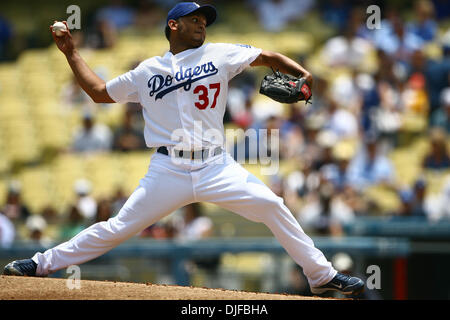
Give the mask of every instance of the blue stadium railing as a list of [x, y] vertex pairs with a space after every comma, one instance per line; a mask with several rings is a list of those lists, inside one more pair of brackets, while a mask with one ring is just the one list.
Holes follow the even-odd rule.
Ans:
[[419, 239], [435, 240], [439, 239], [444, 240], [450, 240], [450, 219], [435, 221], [430, 221], [422, 217], [359, 217], [353, 222], [345, 226], [344, 229], [346, 235], [357, 236], [393, 237], [404, 237], [410, 239]]

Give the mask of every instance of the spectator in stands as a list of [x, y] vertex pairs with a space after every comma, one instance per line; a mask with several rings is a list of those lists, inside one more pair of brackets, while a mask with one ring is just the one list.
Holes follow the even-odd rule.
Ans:
[[450, 87], [444, 89], [441, 94], [441, 107], [434, 111], [431, 118], [431, 126], [434, 127], [439, 127], [446, 131], [448, 135], [449, 133], [450, 135]]
[[143, 230], [138, 236], [145, 238], [160, 239], [174, 239], [176, 232], [173, 219], [169, 216], [167, 216], [150, 226]]
[[[78, 109], [80, 114], [84, 113], [88, 114], [89, 113], [93, 114], [94, 113], [101, 108], [110, 106], [110, 104], [96, 104], [82, 89], [76, 79], [76, 77], [72, 76], [69, 82], [62, 87], [61, 94], [61, 102], [66, 111], [70, 111], [73, 109]], [[109, 69], [101, 65], [96, 67], [94, 71], [99, 77], [105, 80], [109, 77]], [[79, 39], [83, 37], [81, 31], [73, 33], [73, 39], [77, 34]], [[83, 41], [81, 39], [77, 41]]]
[[299, 212], [303, 201], [303, 197], [306, 192], [306, 182], [305, 175], [302, 169], [302, 162], [298, 161], [295, 168], [287, 173], [286, 176], [282, 177], [282, 197], [286, 206], [288, 207], [291, 212]]
[[142, 150], [146, 148], [144, 137], [142, 132], [134, 128], [133, 114], [127, 109], [124, 114], [123, 119], [122, 125], [114, 131], [113, 150], [125, 152], [136, 150]]
[[443, 184], [441, 191], [436, 195], [432, 195], [426, 200], [427, 208], [428, 219], [433, 222], [444, 220], [450, 221], [450, 179], [448, 176]]
[[438, 30], [438, 26], [434, 18], [434, 5], [432, 1], [428, 0], [419, 0], [415, 2], [414, 7], [415, 21], [407, 24], [407, 30], [412, 33], [421, 38], [423, 41], [428, 42], [434, 40]]
[[333, 147], [338, 141], [338, 137], [333, 131], [329, 130], [322, 130], [317, 136], [317, 144], [320, 148], [320, 152], [318, 156], [313, 161], [312, 166], [314, 170], [318, 171], [324, 166], [329, 165], [335, 163], [332, 154]]
[[352, 144], [347, 142], [341, 142], [332, 146], [332, 155], [333, 161], [327, 164], [321, 168], [321, 173], [324, 178], [328, 181], [332, 183], [337, 192], [342, 192], [346, 187], [350, 187], [349, 166], [350, 162], [354, 155], [354, 148]]
[[355, 189], [362, 190], [373, 185], [384, 185], [392, 188], [394, 181], [394, 168], [390, 160], [385, 155], [384, 156], [379, 148], [376, 134], [369, 134], [364, 137], [363, 145], [350, 164], [349, 169], [350, 182]]
[[321, 51], [321, 58], [324, 64], [329, 67], [346, 67], [354, 69], [364, 68], [371, 54], [374, 54], [375, 49], [371, 42], [357, 35], [360, 26], [359, 21], [354, 21], [350, 20], [347, 25], [340, 34], [327, 40]]
[[[425, 89], [426, 85], [426, 80], [424, 74], [421, 72], [413, 72], [410, 76], [405, 83], [403, 88], [401, 91], [401, 104], [403, 116], [407, 116], [411, 118], [417, 119], [422, 125], [413, 131], [420, 131], [427, 126], [428, 122], [429, 105], [428, 100], [427, 94]], [[418, 51], [413, 53], [413, 57], [417, 55], [423, 55]]]
[[341, 89], [336, 89], [336, 97], [332, 97], [330, 100], [326, 122], [324, 125], [324, 129], [330, 130], [337, 136], [339, 140], [346, 139], [357, 138], [358, 134], [358, 122], [356, 117], [354, 113], [347, 108], [349, 106], [340, 105], [338, 100], [336, 98]]
[[0, 212], [0, 248], [10, 248], [14, 242], [15, 238], [15, 234], [16, 234], [14, 225], [7, 216], [6, 216]]
[[336, 195], [336, 191], [330, 182], [324, 182], [320, 185], [318, 193], [307, 198], [307, 200], [305, 204], [298, 213], [297, 218], [302, 226], [309, 229], [313, 232], [323, 235], [340, 236], [343, 234], [343, 225], [351, 222], [354, 218], [354, 213], [351, 207], [346, 204], [339, 195]]
[[96, 215], [95, 222], [107, 221], [111, 216], [112, 211], [111, 210], [111, 204], [109, 200], [107, 199], [102, 199], [97, 202]]
[[415, 50], [412, 55], [408, 68], [408, 74], [406, 82], [406, 87], [402, 92], [403, 100], [402, 102], [407, 111], [412, 111], [416, 116], [420, 114], [426, 123], [428, 122], [428, 117], [432, 111], [433, 106], [431, 100], [436, 99], [433, 97], [437, 92], [434, 86], [439, 85], [439, 80], [433, 78], [437, 75], [434, 69], [436, 62], [427, 58], [423, 50]]
[[348, 141], [342, 141], [333, 146], [332, 150], [333, 162], [322, 167], [320, 171], [321, 177], [327, 182], [332, 183], [335, 190], [335, 193], [344, 204], [352, 209], [355, 215], [362, 215], [367, 214], [367, 208], [368, 204], [361, 191], [352, 185], [349, 167], [352, 160], [355, 155], [355, 147], [354, 142]]
[[[264, 159], [271, 158], [274, 151], [279, 152], [280, 144], [279, 146], [280, 137], [279, 132], [282, 120], [278, 115], [270, 115], [261, 123], [256, 123], [251, 129], [253, 130], [246, 130], [245, 136], [238, 138], [236, 142], [234, 142], [232, 152], [235, 160], [239, 162], [244, 160], [255, 161], [264, 158]], [[278, 155], [282, 157], [283, 153]], [[271, 144], [275, 142], [275, 146]]]
[[402, 217], [408, 217], [412, 215], [412, 209], [411, 204], [413, 196], [412, 191], [409, 189], [402, 189], [404, 190], [399, 190], [398, 195], [398, 197], [400, 201], [400, 207], [396, 215]]
[[421, 217], [425, 217], [428, 215], [427, 212], [426, 196], [427, 192], [427, 183], [425, 179], [424, 178], [420, 178], [415, 181], [413, 188], [413, 193], [414, 195], [412, 205], [412, 210], [413, 216]]
[[[258, 136], [259, 138], [258, 145], [259, 151], [258, 149], [259, 154], [265, 157], [270, 157], [276, 154], [276, 152], [279, 152], [280, 144], [282, 144], [283, 138], [280, 134], [280, 130], [282, 122], [282, 118], [274, 115], [268, 118], [265, 123], [265, 127], [267, 131], [267, 136], [260, 134]], [[284, 154], [280, 154], [280, 158], [283, 158]], [[273, 150], [278, 149], [278, 151]]]
[[164, 13], [158, 5], [152, 0], [139, 0], [138, 7], [136, 11], [135, 20], [135, 26], [139, 29], [147, 32], [160, 25], [164, 23]]
[[397, 15], [392, 15], [390, 19], [381, 21], [381, 28], [376, 30], [374, 34], [374, 43], [376, 47], [386, 52], [390, 56], [394, 58], [396, 61], [407, 62], [414, 51], [421, 49], [425, 42], [418, 36], [405, 28], [404, 21]]
[[[348, 20], [346, 20], [344, 26], [347, 24], [350, 25], [355, 25], [357, 29], [356, 34], [357, 36], [365, 39], [369, 41], [373, 44], [372, 37], [373, 39], [373, 29], [369, 29], [367, 24], [368, 20], [368, 16], [367, 9], [370, 4], [366, 0], [366, 3], [361, 3], [356, 5], [352, 5], [351, 8]], [[342, 29], [340, 33], [343, 33]]]
[[208, 217], [204, 216], [201, 211], [200, 203], [193, 203], [184, 207], [184, 212], [183, 219], [176, 222], [175, 226], [176, 230], [176, 238], [183, 240], [197, 240], [205, 238], [211, 237], [213, 233], [213, 225], [212, 220]]
[[355, 76], [355, 84], [360, 95], [361, 101], [359, 116], [359, 120], [361, 128], [362, 133], [365, 134], [368, 132], [375, 130], [374, 115], [380, 104], [380, 96], [377, 89], [377, 83], [375, 77], [368, 73], [360, 73]]
[[302, 126], [305, 120], [301, 108], [298, 104], [291, 104], [289, 107], [289, 116], [282, 119], [282, 123], [280, 129], [280, 153], [284, 159], [290, 159], [301, 156], [302, 146], [304, 143], [304, 136]]
[[314, 99], [311, 99], [311, 104], [309, 108], [305, 112], [307, 117], [313, 113], [321, 111], [321, 109], [327, 109], [329, 101], [328, 93], [329, 87], [329, 81], [322, 76], [317, 76], [319, 77], [315, 77], [312, 90], [314, 93]]
[[376, 71], [375, 78], [377, 82], [377, 85], [384, 82], [390, 84], [396, 88], [402, 79], [399, 79], [404, 75], [399, 72], [403, 69], [397, 67], [398, 63], [389, 55], [383, 50], [377, 49], [377, 55], [378, 67]]
[[47, 205], [41, 210], [40, 214], [49, 224], [58, 222], [59, 220], [59, 215], [56, 209], [51, 205]]
[[85, 221], [88, 225], [94, 222], [96, 216], [97, 208], [97, 203], [95, 199], [90, 195], [92, 188], [91, 182], [85, 179], [78, 179], [74, 184], [74, 190], [77, 196], [76, 206], [82, 216], [84, 217]]
[[434, 60], [430, 59], [427, 62], [426, 68], [427, 88], [429, 99], [431, 112], [433, 112], [439, 108], [442, 102], [441, 97], [442, 92], [445, 88], [450, 87], [450, 81], [449, 77], [450, 71], [450, 29], [442, 37], [440, 42], [442, 51], [442, 58]]
[[91, 98], [86, 94], [84, 90], [82, 90], [74, 75], [70, 82], [62, 88], [61, 98], [63, 106], [72, 107], [79, 107], [83, 106], [84, 107], [88, 105], [94, 104]]
[[401, 190], [399, 193], [399, 196], [402, 203], [401, 208], [399, 214], [402, 217], [427, 218], [428, 214], [429, 202], [426, 198], [427, 181], [423, 178], [418, 178], [414, 183], [412, 190], [408, 189]]
[[313, 168], [312, 163], [313, 162], [305, 161], [303, 163], [302, 172], [305, 178], [304, 190], [299, 190], [299, 195], [305, 195], [308, 197], [312, 195], [314, 197], [318, 192], [322, 182], [323, 182], [321, 178], [320, 173]]
[[86, 225], [84, 222], [84, 218], [76, 205], [71, 205], [68, 211], [67, 220], [63, 224], [60, 230], [60, 235], [59, 233], [60, 240], [64, 241], [70, 239], [76, 235], [80, 232], [85, 229]]
[[94, 116], [90, 113], [85, 113], [83, 116], [83, 126], [75, 132], [73, 141], [72, 145], [72, 149], [76, 152], [96, 152], [107, 151], [111, 149], [112, 141], [112, 134], [110, 129], [106, 125], [95, 122]]
[[130, 26], [134, 24], [136, 14], [134, 9], [124, 4], [124, 0], [110, 0], [110, 4], [106, 6], [99, 9], [96, 15], [96, 20], [102, 22], [106, 22], [110, 23], [112, 28], [119, 31], [125, 28]]
[[117, 29], [113, 25], [112, 21], [102, 19], [97, 21], [96, 20], [92, 30], [88, 33], [86, 41], [88, 47], [95, 49], [101, 49], [110, 48], [114, 47], [118, 37], [117, 33]]
[[31, 242], [39, 245], [43, 247], [48, 247], [52, 244], [52, 240], [45, 234], [47, 227], [47, 223], [44, 218], [39, 215], [32, 215], [27, 218], [26, 223], [26, 227], [29, 233], [27, 241], [28, 240]]
[[[173, 223], [175, 234], [175, 238], [182, 241], [195, 241], [210, 238], [213, 234], [213, 223], [211, 219], [203, 214], [201, 210], [201, 205], [198, 203], [191, 203], [183, 208], [184, 212], [182, 219], [173, 221]], [[188, 272], [192, 273], [196, 273], [197, 268], [203, 269], [212, 275], [213, 280], [216, 276], [217, 268], [220, 262], [220, 256], [205, 256], [203, 257], [198, 257], [186, 262], [185, 266]]]
[[373, 130], [365, 133], [365, 134], [369, 134], [372, 132], [378, 132], [380, 136], [382, 136], [391, 140], [391, 144], [396, 144], [397, 134], [402, 125], [402, 119], [401, 96], [396, 86], [389, 81], [382, 80], [378, 82], [377, 89], [380, 99], [380, 103], [378, 107], [373, 109], [372, 118], [373, 124]]
[[438, 170], [442, 170], [450, 168], [450, 159], [447, 147], [446, 136], [446, 132], [441, 128], [437, 127], [431, 129], [429, 134], [430, 138], [430, 148], [429, 152], [425, 156], [423, 162], [423, 166], [425, 169]]
[[314, 4], [315, 0], [304, 0], [300, 1], [292, 0], [265, 0], [261, 1], [250, 1], [258, 15], [259, 21], [264, 30], [272, 32], [280, 32], [287, 26], [289, 22], [300, 19], [311, 9]]
[[348, 20], [349, 14], [350, 14], [351, 6], [349, 2], [345, 0], [332, 0], [325, 2], [321, 2], [322, 6], [320, 12], [322, 12], [323, 17], [323, 21], [330, 24], [334, 26], [340, 30], [342, 30]]
[[283, 121], [281, 128], [280, 127], [282, 134], [286, 134], [288, 132], [293, 128], [301, 128], [301, 125], [304, 123], [305, 119], [304, 113], [303, 113], [301, 104], [295, 103], [289, 105], [289, 114], [285, 119], [284, 117]]
[[23, 203], [21, 195], [21, 185], [19, 181], [13, 180], [9, 185], [9, 189], [7, 195], [6, 202], [2, 210], [3, 214], [11, 220], [14, 224], [24, 222], [31, 214], [30, 210], [29, 210], [27, 205]]
[[317, 142], [317, 137], [324, 125], [327, 120], [327, 114], [324, 112], [317, 112], [309, 114], [307, 117], [304, 124], [304, 136], [305, 138], [303, 146], [301, 146], [301, 159], [310, 165], [312, 165], [316, 159], [320, 158], [320, 155], [322, 151], [320, 147]]

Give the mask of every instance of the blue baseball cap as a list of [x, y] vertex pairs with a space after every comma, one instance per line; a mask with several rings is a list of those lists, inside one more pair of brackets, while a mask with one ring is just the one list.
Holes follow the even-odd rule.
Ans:
[[216, 19], [217, 14], [215, 7], [209, 5], [205, 5], [201, 6], [195, 2], [180, 2], [170, 10], [167, 17], [166, 24], [171, 20], [175, 20], [179, 18], [190, 14], [197, 11], [203, 13], [206, 18], [206, 27], [213, 23]]

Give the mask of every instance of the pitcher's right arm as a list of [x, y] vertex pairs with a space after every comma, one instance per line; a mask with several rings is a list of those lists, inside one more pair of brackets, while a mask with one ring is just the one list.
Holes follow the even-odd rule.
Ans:
[[115, 102], [109, 95], [106, 89], [106, 85], [105, 81], [95, 74], [82, 58], [75, 47], [74, 42], [66, 21], [62, 21], [66, 26], [67, 30], [63, 32], [63, 36], [58, 37], [52, 29], [50, 25], [50, 30], [52, 33], [53, 38], [57, 46], [64, 54], [80, 86], [92, 99], [95, 103], [113, 103]]

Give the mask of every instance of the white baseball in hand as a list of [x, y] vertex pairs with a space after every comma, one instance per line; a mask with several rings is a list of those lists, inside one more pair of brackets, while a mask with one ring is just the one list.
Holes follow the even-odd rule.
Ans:
[[55, 22], [52, 26], [52, 30], [55, 32], [56, 36], [60, 37], [64, 35], [65, 34], [61, 31], [65, 31], [67, 30], [66, 25], [62, 22]]

